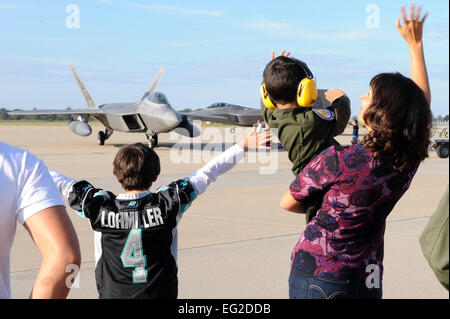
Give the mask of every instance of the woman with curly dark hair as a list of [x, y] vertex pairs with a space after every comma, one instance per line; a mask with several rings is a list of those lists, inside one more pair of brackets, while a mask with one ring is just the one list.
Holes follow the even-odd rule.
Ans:
[[403, 23], [397, 19], [397, 28], [409, 46], [411, 66], [411, 79], [397, 73], [385, 73], [377, 75], [371, 80], [369, 92], [361, 97], [361, 107], [359, 120], [369, 132], [358, 144], [344, 147], [330, 147], [319, 155], [304, 168], [281, 199], [281, 207], [292, 212], [303, 213], [302, 201], [318, 193], [324, 194], [322, 205], [315, 217], [307, 226], [293, 252], [289, 282], [289, 298], [325, 299], [340, 298], [382, 298], [382, 288], [384, 236], [386, 218], [409, 187], [420, 163], [427, 157], [431, 126], [430, 91], [423, 51], [422, 30], [427, 13], [420, 20], [420, 8], [411, 4], [408, 21], [403, 6], [401, 10]]
[[362, 107], [359, 121], [366, 126], [368, 133], [360, 142], [364, 147], [372, 152], [374, 157], [392, 161], [393, 168], [401, 172], [413, 169], [428, 156], [428, 149], [432, 117], [425, 94], [414, 81], [398, 73], [383, 73], [374, 77], [370, 83], [370, 90], [367, 96], [362, 96]]

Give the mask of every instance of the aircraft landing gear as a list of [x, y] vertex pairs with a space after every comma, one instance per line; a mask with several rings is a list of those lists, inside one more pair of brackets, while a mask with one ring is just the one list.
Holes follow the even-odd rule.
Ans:
[[105, 139], [105, 133], [103, 131], [99, 131], [98, 134], [98, 144], [100, 145], [104, 145]]
[[98, 144], [100, 145], [104, 145], [105, 140], [106, 140], [112, 135], [113, 131], [112, 129], [106, 127], [105, 132], [101, 131], [98, 132]]
[[154, 149], [158, 144], [158, 137], [155, 133], [155, 135], [146, 134], [148, 140], [148, 144], [151, 149]]

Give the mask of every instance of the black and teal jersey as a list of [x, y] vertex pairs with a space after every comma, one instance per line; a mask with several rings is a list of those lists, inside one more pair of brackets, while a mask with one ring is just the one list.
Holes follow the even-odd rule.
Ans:
[[110, 192], [96, 188], [86, 181], [77, 182], [69, 195], [69, 203], [71, 207], [84, 217], [89, 219], [92, 227], [95, 231], [102, 232], [101, 241], [102, 253], [95, 270], [97, 286], [100, 298], [176, 298], [178, 293], [177, 264], [177, 225], [182, 215], [190, 205], [197, 195], [193, 186], [189, 180], [182, 179], [160, 188], [154, 193], [148, 191], [135, 194], [120, 194], [116, 196]]

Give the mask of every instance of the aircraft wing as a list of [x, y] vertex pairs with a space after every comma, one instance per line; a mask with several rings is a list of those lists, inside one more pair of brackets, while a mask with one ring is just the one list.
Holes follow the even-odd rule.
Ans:
[[43, 109], [39, 110], [19, 111], [12, 111], [8, 112], [8, 115], [61, 115], [65, 114], [82, 115], [88, 115], [103, 114], [103, 111], [102, 111], [98, 109], [91, 109], [69, 110], [64, 110]]
[[179, 113], [182, 115], [197, 120], [213, 122], [235, 125], [242, 126], [251, 126], [258, 121], [263, 121], [261, 111], [257, 110], [247, 110], [241, 107], [236, 111], [235, 109], [223, 110], [217, 110], [205, 109], [188, 113]]
[[210, 115], [208, 114], [196, 113], [192, 112], [194, 113], [177, 113], [185, 117], [198, 120], [214, 122], [218, 122], [223, 123], [224, 121], [227, 122], [228, 120], [229, 119], [223, 116]]

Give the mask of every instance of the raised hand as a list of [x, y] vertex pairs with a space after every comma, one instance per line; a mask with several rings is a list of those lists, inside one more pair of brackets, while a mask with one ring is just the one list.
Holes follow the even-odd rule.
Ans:
[[244, 150], [244, 151], [251, 150], [265, 150], [270, 149], [270, 146], [267, 146], [267, 142], [269, 142], [273, 139], [273, 135], [271, 131], [264, 131], [261, 133], [257, 134], [256, 131], [256, 127], [255, 125], [252, 129], [244, 138], [239, 144]]
[[409, 45], [417, 44], [422, 42], [423, 29], [423, 25], [428, 15], [428, 12], [425, 13], [421, 20], [420, 18], [421, 10], [421, 5], [417, 6], [417, 11], [414, 4], [411, 4], [409, 11], [409, 20], [407, 19], [405, 11], [405, 7], [401, 7], [402, 22], [403, 26], [400, 22], [399, 18], [396, 19], [396, 26], [399, 32]]
[[[286, 52], [286, 50], [282, 50], [279, 56], [284, 56], [288, 57], [289, 56], [291, 52], [289, 51]], [[271, 60], [273, 60], [275, 56], [275, 54], [274, 50], [272, 50], [271, 55]]]
[[414, 4], [411, 4], [409, 11], [409, 20], [406, 19], [405, 7], [400, 7], [403, 25], [401, 25], [399, 19], [396, 20], [396, 26], [399, 32], [408, 44], [410, 54], [411, 74], [411, 78], [424, 92], [429, 104], [431, 103], [431, 93], [427, 70], [426, 67], [422, 40], [423, 32], [423, 25], [428, 14], [427, 11], [420, 20], [421, 6], [417, 6], [417, 11]]
[[327, 90], [325, 93], [325, 98], [331, 103], [332, 103], [337, 99], [345, 95], [346, 94], [342, 91], [338, 89], [335, 88], [331, 90]]

